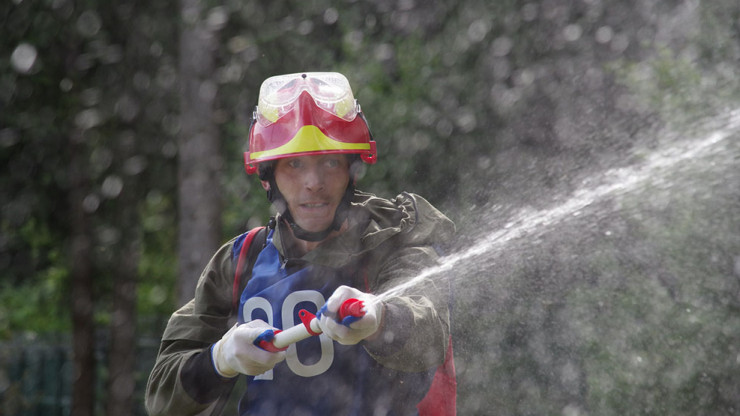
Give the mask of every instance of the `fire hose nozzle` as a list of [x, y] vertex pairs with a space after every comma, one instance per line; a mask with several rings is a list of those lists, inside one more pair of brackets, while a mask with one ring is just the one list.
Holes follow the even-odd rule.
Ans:
[[[316, 316], [304, 309], [299, 311], [299, 317], [303, 323], [284, 330], [266, 331], [259, 336], [254, 342], [255, 345], [265, 350], [273, 352], [286, 350], [289, 345], [312, 336], [320, 335], [322, 331], [319, 325]], [[341, 304], [335, 319], [345, 325], [348, 325], [357, 320], [362, 318], [365, 314], [363, 310], [364, 302], [358, 299], [351, 298], [346, 300]]]
[[339, 321], [344, 321], [345, 318], [350, 317], [360, 318], [365, 315], [365, 312], [362, 310], [364, 306], [364, 302], [361, 300], [355, 298], [351, 298], [344, 301], [341, 305], [338, 312], [339, 317]]

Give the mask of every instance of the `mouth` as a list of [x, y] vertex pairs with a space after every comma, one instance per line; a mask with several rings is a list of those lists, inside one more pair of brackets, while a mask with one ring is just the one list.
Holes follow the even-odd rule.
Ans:
[[321, 216], [328, 215], [331, 208], [331, 204], [329, 202], [315, 201], [299, 203], [297, 208], [306, 214], [312, 216], [317, 215]]
[[295, 209], [292, 213], [297, 224], [305, 230], [312, 232], [324, 230], [332, 222], [335, 206], [328, 201], [321, 201], [312, 200], [295, 204]]
[[299, 205], [303, 208], [310, 209], [318, 209], [327, 207], [329, 204], [325, 202], [310, 202], [308, 203], [303, 203]]

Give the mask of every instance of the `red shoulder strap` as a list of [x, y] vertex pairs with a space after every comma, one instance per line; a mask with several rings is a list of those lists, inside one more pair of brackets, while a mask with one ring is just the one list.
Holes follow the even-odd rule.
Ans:
[[239, 291], [240, 287], [240, 280], [243, 270], [243, 269], [248, 261], [247, 256], [249, 249], [254, 238], [261, 229], [265, 228], [264, 226], [260, 226], [254, 228], [248, 232], [242, 244], [239, 255], [235, 272], [232, 294], [232, 311], [236, 311], [238, 307], [240, 295]]
[[430, 388], [427, 394], [424, 398], [417, 406], [420, 416], [456, 416], [456, 401], [457, 389], [456, 374], [454, 364], [452, 341], [452, 337], [450, 336], [445, 360], [443, 364], [439, 366], [436, 372]]

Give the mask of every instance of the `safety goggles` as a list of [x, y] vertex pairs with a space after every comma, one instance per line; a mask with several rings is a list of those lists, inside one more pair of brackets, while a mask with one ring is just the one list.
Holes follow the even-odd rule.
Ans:
[[348, 80], [342, 74], [327, 72], [309, 72], [275, 76], [264, 81], [260, 89], [258, 105], [255, 112], [255, 121], [265, 126], [275, 122], [279, 119], [293, 110], [298, 104], [298, 98], [304, 91], [308, 93], [319, 108], [347, 121], [352, 121], [358, 114], [358, 105], [355, 100]]

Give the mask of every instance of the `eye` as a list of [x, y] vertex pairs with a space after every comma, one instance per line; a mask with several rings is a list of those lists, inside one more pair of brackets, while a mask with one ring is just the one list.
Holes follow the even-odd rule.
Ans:
[[330, 158], [325, 161], [326, 166], [328, 167], [335, 168], [341, 165], [339, 159], [335, 158]]
[[292, 159], [287, 162], [288, 166], [294, 169], [300, 168], [302, 166], [302, 162], [298, 159]]

